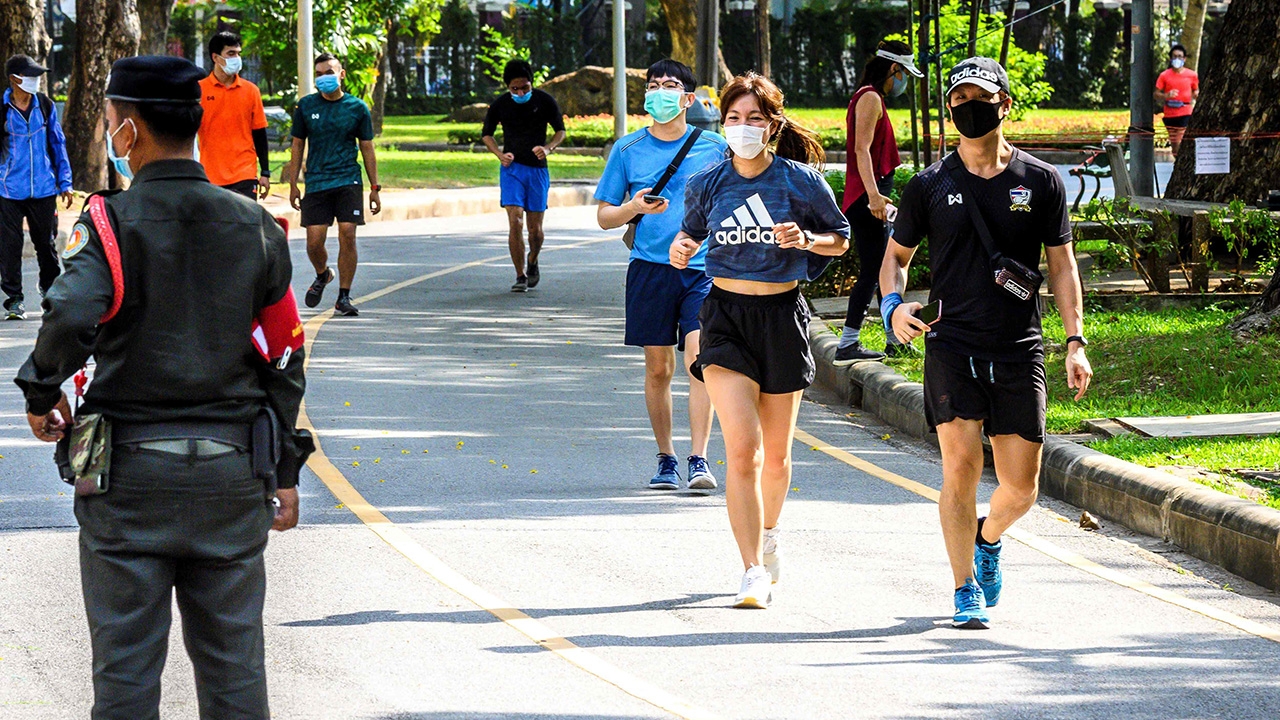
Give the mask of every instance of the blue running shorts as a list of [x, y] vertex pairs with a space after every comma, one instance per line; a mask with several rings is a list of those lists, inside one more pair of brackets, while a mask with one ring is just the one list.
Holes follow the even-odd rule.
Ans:
[[506, 207], [520, 207], [529, 212], [541, 213], [547, 211], [550, 180], [548, 169], [532, 167], [513, 162], [509, 167], [501, 167], [500, 172], [501, 206]]
[[626, 301], [625, 344], [629, 346], [676, 346], [683, 351], [686, 335], [701, 328], [698, 313], [713, 283], [703, 270], [677, 269], [668, 264], [661, 264], [635, 259], [629, 263], [626, 286]]

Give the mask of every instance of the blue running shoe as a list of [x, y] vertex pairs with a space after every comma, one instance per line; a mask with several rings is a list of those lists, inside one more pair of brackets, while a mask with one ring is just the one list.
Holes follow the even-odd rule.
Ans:
[[692, 455], [687, 458], [688, 466], [688, 488], [692, 490], [714, 490], [717, 486], [717, 481], [710, 471], [706, 458], [702, 456]]
[[675, 490], [679, 488], [680, 477], [678, 473], [678, 460], [675, 456], [659, 453], [657, 456], [659, 460], [659, 468], [657, 474], [650, 480], [649, 488], [659, 490]]
[[976, 580], [983, 591], [986, 607], [993, 607], [998, 604], [1002, 588], [1002, 571], [1000, 565], [1000, 555], [1002, 547], [1002, 540], [992, 545], [984, 545], [980, 543], [975, 543], [975, 554]]
[[963, 586], [955, 591], [954, 600], [956, 609], [953, 618], [953, 627], [961, 629], [988, 629], [989, 617], [984, 607], [985, 603], [982, 588], [974, 582], [973, 578], [968, 578]]

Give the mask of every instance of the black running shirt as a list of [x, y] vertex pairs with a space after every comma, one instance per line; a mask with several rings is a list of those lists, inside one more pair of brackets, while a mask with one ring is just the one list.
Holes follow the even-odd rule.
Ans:
[[563, 117], [555, 100], [550, 94], [535, 88], [530, 99], [522, 104], [514, 102], [509, 92], [503, 94], [490, 105], [482, 129], [482, 136], [492, 136], [499, 125], [503, 128], [504, 137], [503, 150], [514, 155], [514, 162], [529, 167], [544, 168], [548, 166], [546, 160], [537, 158], [533, 151], [534, 147], [547, 145], [547, 126], [557, 132], [565, 130]]
[[1072, 238], [1062, 179], [1054, 167], [1015, 149], [1007, 169], [990, 180], [969, 174], [968, 181], [978, 197], [965, 197], [941, 160], [918, 174], [905, 186], [892, 235], [899, 245], [915, 248], [926, 236], [929, 241], [929, 265], [934, 279], [929, 301], [942, 300], [942, 316], [926, 337], [927, 345], [986, 361], [1007, 362], [1043, 361], [1040, 301], [1020, 301], [994, 284], [990, 257], [972, 225], [965, 203], [976, 202], [999, 252], [1032, 268], [1039, 267], [1042, 247], [1065, 246]]

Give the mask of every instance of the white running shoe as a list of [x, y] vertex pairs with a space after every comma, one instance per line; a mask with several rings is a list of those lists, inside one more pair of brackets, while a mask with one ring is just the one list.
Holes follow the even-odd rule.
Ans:
[[778, 544], [780, 529], [776, 527], [764, 529], [763, 555], [764, 565], [770, 575], [773, 584], [778, 583], [782, 564]]
[[744, 573], [740, 591], [735, 599], [734, 608], [745, 608], [766, 609], [771, 598], [771, 583], [769, 575], [765, 567], [754, 565]]

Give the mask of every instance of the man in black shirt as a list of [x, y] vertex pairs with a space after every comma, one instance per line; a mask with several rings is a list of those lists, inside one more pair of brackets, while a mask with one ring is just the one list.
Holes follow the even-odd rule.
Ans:
[[[961, 136], [957, 152], [916, 175], [904, 189], [894, 230], [881, 272], [881, 287], [895, 290], [881, 302], [886, 325], [904, 343], [924, 333], [927, 347], [924, 376], [926, 417], [939, 436], [944, 476], [939, 512], [956, 585], [954, 622], [957, 627], [985, 628], [989, 621], [986, 608], [997, 605], [1003, 581], [1000, 566], [1001, 534], [1034, 505], [1045, 431], [1046, 386], [1038, 290], [1041, 247], [1045, 248], [1051, 285], [1068, 337], [1066, 374], [1077, 401], [1085, 394], [1093, 374], [1084, 350], [1082, 299], [1062, 181], [1054, 168], [1010, 146], [1000, 128], [1012, 105], [1007, 75], [1001, 65], [987, 58], [969, 58], [951, 70], [948, 98], [952, 119]], [[933, 284], [929, 302], [941, 302], [941, 317], [928, 326], [913, 314], [923, 306], [902, 301], [909, 264], [920, 241], [928, 236]], [[976, 489], [983, 469], [983, 432], [990, 437], [999, 485], [991, 499], [988, 517], [976, 516]], [[1011, 288], [999, 283], [1017, 275]]]
[[[509, 248], [518, 279], [510, 290], [521, 293], [537, 286], [540, 279], [538, 259], [543, 242], [543, 220], [549, 193], [549, 174], [546, 157], [565, 140], [564, 122], [556, 101], [548, 94], [532, 87], [532, 68], [525, 60], [511, 60], [504, 69], [504, 80], [509, 90], [491, 104], [483, 126], [482, 141], [500, 161], [501, 204], [507, 210], [509, 221]], [[526, 263], [523, 229], [525, 217], [528, 222], [529, 250]], [[499, 149], [494, 134], [499, 125], [503, 128], [504, 138], [503, 149]], [[547, 142], [547, 126], [556, 131], [551, 141]]]

